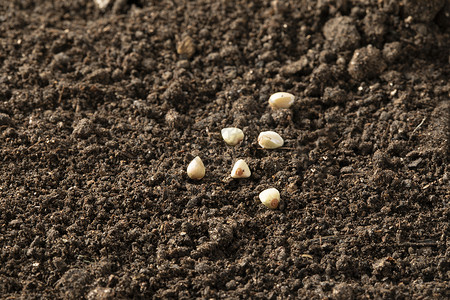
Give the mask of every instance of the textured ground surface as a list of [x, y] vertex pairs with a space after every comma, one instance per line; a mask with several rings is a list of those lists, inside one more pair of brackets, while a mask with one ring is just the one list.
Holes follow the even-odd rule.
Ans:
[[[449, 295], [450, 228], [449, 223], [449, 94], [450, 2], [443, 0], [286, 1], [208, 0], [116, 1], [101, 11], [92, 0], [13, 0], [0, 2], [0, 298], [73, 298], [103, 299], [122, 298], [285, 298], [340, 299], [363, 298], [443, 298]], [[261, 130], [275, 130], [285, 138], [285, 147], [275, 150], [261, 150], [255, 140]], [[273, 111], [267, 104], [269, 95], [278, 91], [289, 91], [298, 97], [292, 109]], [[258, 203], [257, 194], [269, 186], [281, 190], [282, 204], [273, 212]], [[237, 125], [247, 134], [242, 144], [231, 148], [220, 139], [220, 128]], [[208, 175], [198, 183], [188, 179], [184, 169], [194, 156], [201, 155]], [[247, 180], [231, 180], [228, 175], [235, 159], [245, 158], [254, 174]]]

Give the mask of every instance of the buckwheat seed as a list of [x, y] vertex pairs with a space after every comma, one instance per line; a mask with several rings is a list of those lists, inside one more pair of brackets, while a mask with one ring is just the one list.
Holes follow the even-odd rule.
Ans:
[[270, 188], [263, 191], [259, 194], [260, 201], [267, 207], [271, 209], [275, 209], [278, 207], [280, 200], [280, 194], [278, 190], [274, 188]]
[[225, 142], [229, 145], [234, 146], [236, 145], [244, 139], [244, 134], [242, 130], [238, 128], [224, 128], [221, 130], [221, 134]]
[[258, 137], [258, 144], [262, 147], [266, 149], [274, 149], [283, 146], [284, 142], [283, 138], [277, 133], [272, 131], [264, 131], [266, 132], [261, 132]]
[[234, 178], [247, 178], [251, 176], [251, 172], [247, 164], [244, 160], [240, 159], [235, 163], [235, 164], [231, 172], [231, 177]]
[[205, 167], [200, 157], [198, 156], [197, 156], [190, 162], [187, 168], [187, 175], [192, 179], [198, 180], [202, 179], [205, 175]]
[[283, 108], [288, 108], [294, 103], [295, 97], [294, 95], [286, 92], [277, 92], [270, 96], [269, 100], [269, 104], [272, 108], [276, 109]]

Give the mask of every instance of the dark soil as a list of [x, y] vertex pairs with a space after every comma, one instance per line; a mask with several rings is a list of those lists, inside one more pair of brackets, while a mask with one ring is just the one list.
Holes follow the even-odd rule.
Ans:
[[[209, 0], [113, 1], [103, 10], [92, 0], [2, 0], [0, 8], [0, 298], [7, 299], [228, 298], [277, 299], [293, 298], [330, 299], [442, 299], [450, 296], [450, 198], [449, 184], [450, 0], [357, 0], [287, 1]], [[263, 151], [255, 141], [260, 131], [275, 130], [286, 140], [283, 148]], [[270, 94], [283, 90], [298, 96], [293, 108], [274, 111], [267, 104]], [[268, 186], [280, 189], [282, 200], [279, 209], [269, 210], [259, 202], [257, 195]], [[227, 146], [220, 137], [220, 128], [237, 125], [246, 133], [244, 141], [236, 147]], [[199, 154], [208, 170], [201, 182], [189, 180], [185, 171], [188, 163]], [[249, 179], [233, 180], [228, 176], [235, 159], [245, 158], [253, 172]]]

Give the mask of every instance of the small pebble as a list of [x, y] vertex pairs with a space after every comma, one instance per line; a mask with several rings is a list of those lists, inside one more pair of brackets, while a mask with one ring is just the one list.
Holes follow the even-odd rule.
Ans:
[[271, 209], [275, 209], [278, 207], [280, 200], [280, 194], [278, 190], [274, 188], [270, 188], [263, 191], [259, 194], [260, 201], [267, 207]]
[[234, 146], [236, 145], [244, 139], [244, 134], [242, 130], [238, 128], [224, 128], [221, 130], [221, 134], [225, 142], [229, 145]]
[[284, 142], [283, 138], [277, 133], [272, 131], [264, 131], [266, 132], [261, 132], [258, 137], [258, 143], [262, 148], [269, 149], [274, 149], [283, 146]]
[[251, 176], [251, 172], [247, 164], [244, 160], [240, 159], [235, 163], [235, 164], [231, 172], [231, 177], [234, 178], [247, 178]]
[[187, 168], [187, 173], [189, 177], [189, 178], [193, 179], [198, 180], [202, 179], [205, 175], [205, 167], [200, 157], [198, 156], [191, 161]]
[[288, 108], [294, 103], [295, 97], [294, 95], [286, 92], [279, 92], [272, 94], [269, 99], [269, 104], [272, 108], [276, 109], [283, 108]]
[[177, 46], [177, 53], [188, 58], [192, 57], [196, 51], [194, 41], [190, 36], [186, 36]]

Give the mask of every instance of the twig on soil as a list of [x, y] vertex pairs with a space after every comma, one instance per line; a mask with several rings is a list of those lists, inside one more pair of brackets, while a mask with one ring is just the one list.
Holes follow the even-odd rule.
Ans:
[[65, 88], [65, 86], [63, 86], [61, 92], [59, 94], [58, 100], [58, 104], [60, 104], [62, 100], [63, 95]]
[[426, 115], [422, 120], [418, 126], [415, 126], [417, 127], [413, 130], [412, 135], [423, 125], [426, 119]]

